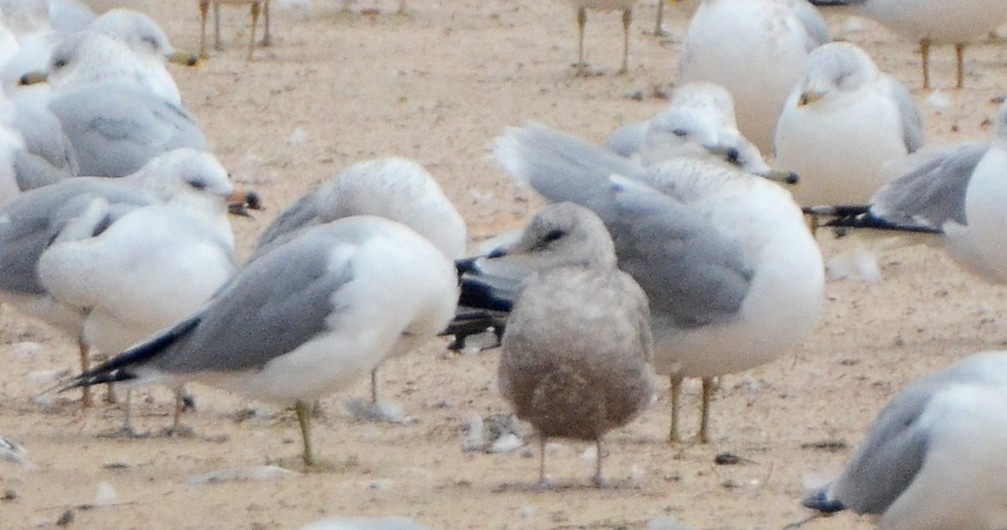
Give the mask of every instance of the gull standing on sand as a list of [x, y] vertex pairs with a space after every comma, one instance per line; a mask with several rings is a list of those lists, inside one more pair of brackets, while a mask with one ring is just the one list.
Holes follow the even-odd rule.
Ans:
[[138, 384], [157, 382], [180, 384], [194, 379], [248, 396], [295, 406], [303, 440], [303, 460], [308, 467], [315, 463], [310, 441], [310, 402], [358, 381], [394, 351], [407, 351], [425, 342], [445, 327], [454, 313], [458, 298], [457, 275], [454, 264], [426, 239], [397, 222], [370, 216], [354, 216], [300, 231], [294, 238], [272, 247], [245, 266], [202, 309], [165, 332], [76, 378], [70, 386], [134, 380]]
[[801, 174], [801, 185], [792, 191], [800, 205], [864, 203], [888, 178], [887, 164], [919, 149], [924, 143], [922, 119], [908, 90], [898, 81], [878, 69], [870, 56], [853, 44], [838, 42], [820, 46], [809, 55], [804, 77], [795, 84], [783, 107], [776, 131], [775, 150], [777, 163]]
[[812, 4], [824, 7], [833, 6], [849, 6], [854, 13], [872, 18], [899, 34], [919, 42], [922, 61], [923, 89], [930, 89], [929, 54], [931, 45], [955, 44], [957, 75], [957, 88], [964, 88], [964, 50], [968, 43], [992, 31], [1007, 21], [1007, 0], [809, 0]]
[[816, 9], [804, 0], [703, 0], [690, 22], [679, 56], [680, 77], [683, 82], [708, 81], [722, 85], [732, 93], [737, 109], [738, 129], [763, 152], [771, 152], [774, 129], [784, 102], [793, 85], [803, 74], [808, 54], [815, 48], [831, 40], [824, 22]]
[[649, 296], [656, 373], [670, 376], [672, 405], [671, 440], [678, 440], [678, 403], [684, 377], [703, 378], [702, 420], [699, 440], [708, 441], [708, 414], [715, 376], [746, 370], [781, 356], [804, 341], [819, 322], [824, 311], [824, 275], [821, 254], [789, 192], [774, 183], [718, 164], [687, 158], [672, 159], [615, 184], [609, 178], [622, 172], [606, 150], [532, 124], [520, 129], [508, 129], [496, 142], [495, 157], [508, 173], [525, 182], [551, 202], [571, 201], [588, 207], [599, 215], [613, 236], [620, 268], [631, 275]]
[[880, 515], [879, 529], [888, 530], [999, 530], [1007, 527], [1007, 372], [1007, 352], [999, 351], [973, 355], [944, 371], [911, 383], [892, 398], [876, 418], [866, 438], [839, 478], [803, 501], [804, 506], [827, 513], [848, 509], [858, 513]]
[[594, 485], [602, 486], [602, 437], [609, 431], [630, 422], [652, 401], [654, 389], [651, 361], [652, 349], [647, 296], [630, 276], [617, 269], [614, 246], [603, 223], [591, 211], [569, 202], [547, 206], [529, 221], [516, 244], [493, 254], [494, 259], [525, 261], [534, 271], [521, 282], [503, 337], [498, 374], [500, 390], [519, 418], [530, 422], [539, 434], [540, 456], [539, 485], [546, 486], [545, 464], [546, 442], [550, 436], [595, 441], [597, 450]]
[[867, 205], [839, 209], [827, 206], [809, 208], [812, 215], [839, 216], [825, 226], [880, 229], [889, 231], [924, 234], [912, 240], [941, 245], [960, 266], [987, 280], [998, 283], [1007, 283], [1007, 242], [1003, 204], [1007, 203], [1007, 103], [1001, 105], [994, 121], [996, 131], [992, 142], [969, 142], [951, 149], [920, 152], [908, 160], [914, 167], [878, 190]]
[[[219, 276], [214, 267], [233, 270], [233, 259], [213, 257], [233, 252], [233, 240], [225, 220], [219, 219], [190, 235], [203, 244], [183, 276], [194, 282], [176, 283], [173, 278], [160, 273], [158, 262], [146, 270], [138, 265], [167, 251], [168, 264], [188, 251], [174, 247], [160, 248], [159, 242], [167, 243], [175, 235], [172, 228], [164, 231], [145, 226], [144, 215], [131, 216], [136, 210], [164, 203], [191, 216], [209, 209], [211, 216], [220, 209], [216, 204], [233, 191], [226, 174], [209, 154], [183, 149], [160, 156], [135, 174], [118, 179], [79, 177], [24, 193], [0, 208], [0, 290], [0, 300], [26, 314], [40, 318], [79, 341], [82, 369], [87, 370], [91, 340], [104, 344], [111, 340], [120, 349], [149, 335], [199, 306], [191, 298], [213, 294], [199, 275]], [[88, 258], [82, 252], [125, 235], [122, 248], [97, 247], [100, 251]], [[136, 292], [154, 292], [145, 305], [134, 297]], [[144, 274], [153, 274], [155, 278], [132, 282]], [[203, 295], [192, 292], [203, 284]], [[85, 395], [84, 406], [90, 405], [90, 395]], [[138, 226], [127, 220], [140, 219]], [[164, 312], [177, 314], [165, 318]]]
[[[274, 219], [258, 239], [258, 248], [263, 249], [294, 236], [297, 230], [356, 215], [371, 215], [396, 221], [414, 230], [429, 241], [448, 258], [453, 260], [462, 258], [466, 254], [467, 232], [464, 220], [431, 175], [417, 162], [402, 158], [390, 157], [357, 163], [336, 176], [332, 181], [305, 195]], [[360, 408], [366, 417], [391, 418], [388, 408], [380, 405], [377, 398], [376, 366], [371, 381], [371, 404]], [[403, 355], [408, 351], [393, 351], [390, 356]]]
[[591, 72], [584, 58], [584, 36], [588, 9], [610, 11], [621, 11], [624, 34], [623, 43], [624, 52], [621, 67], [618, 73], [625, 74], [628, 70], [629, 31], [632, 20], [632, 10], [636, 0], [565, 0], [573, 6], [576, 10], [578, 29], [578, 61], [573, 65], [577, 74], [581, 76], [587, 75]]

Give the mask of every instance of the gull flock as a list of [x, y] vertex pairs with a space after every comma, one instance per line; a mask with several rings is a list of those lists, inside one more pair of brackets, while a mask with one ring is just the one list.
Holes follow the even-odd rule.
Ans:
[[[910, 240], [941, 248], [979, 281], [1006, 283], [1007, 102], [995, 113], [992, 138], [946, 148], [928, 145], [914, 93], [852, 42], [832, 42], [822, 13], [837, 6], [871, 17], [921, 44], [924, 87], [930, 88], [929, 46], [955, 44], [958, 88], [965, 84], [964, 46], [1007, 20], [1007, 1], [949, 3], [938, 0], [701, 0], [673, 57], [678, 73], [667, 106], [648, 120], [626, 124], [599, 144], [537, 121], [548, 117], [531, 116], [485, 140], [499, 169], [546, 204], [494, 250], [474, 253], [465, 220], [432, 172], [410, 159], [390, 157], [359, 161], [276, 213], [248, 258], [240, 260], [231, 220], [261, 209], [264, 197], [233, 184], [168, 69], [197, 66], [200, 57], [176, 50], [151, 14], [118, 7], [98, 14], [76, 0], [1, 1], [0, 52], [0, 299], [3, 319], [14, 313], [45, 321], [79, 349], [80, 373], [53, 382], [47, 393], [82, 389], [81, 408], [96, 407], [89, 388], [102, 383], [126, 388], [124, 436], [138, 436], [130, 421], [130, 389], [160, 383], [177, 394], [172, 434], [184, 433], [182, 410], [194, 400], [183, 387], [196, 382], [293, 409], [299, 428], [301, 469], [326, 468], [326, 453], [311, 442], [318, 400], [371, 377], [370, 404], [360, 418], [404, 421], [378, 398], [377, 370], [384, 362], [436, 342], [474, 311], [486, 311], [500, 342], [496, 382], [501, 402], [538, 437], [538, 489], [554, 489], [546, 464], [550, 438], [567, 438], [595, 443], [593, 486], [618, 488], [602, 474], [602, 459], [626, 440], [609, 435], [655, 408], [666, 377], [669, 409], [667, 444], [684, 448], [735, 436], [718, 429], [713, 407], [722, 379], [796, 352], [823, 322], [827, 302], [826, 265], [808, 214], [823, 226], [876, 235], [909, 234]], [[842, 473], [793, 500], [821, 515], [847, 510], [877, 516], [880, 529], [1000, 529], [1007, 527], [1007, 353], [987, 350], [894, 392]], [[629, 73], [633, 1], [572, 0], [578, 36], [572, 83], [603, 75], [584, 61], [588, 12], [622, 12], [622, 64], [612, 75]], [[700, 425], [684, 437], [680, 412], [686, 378], [700, 378]], [[318, 528], [424, 528], [406, 518], [319, 521]], [[759, 403], [742, 420], [757, 425]], [[666, 35], [659, 17], [651, 38]], [[204, 27], [209, 2], [199, 2]], [[2, 440], [15, 457], [21, 446]], [[258, 12], [253, 6], [251, 43]]]

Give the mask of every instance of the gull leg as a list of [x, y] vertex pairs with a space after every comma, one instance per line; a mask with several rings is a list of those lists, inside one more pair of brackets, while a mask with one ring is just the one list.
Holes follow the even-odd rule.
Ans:
[[261, 44], [264, 48], [272, 45], [270, 30], [270, 0], [264, 0], [262, 9], [264, 21], [264, 35]]
[[[81, 369], [81, 373], [85, 373], [90, 370], [90, 349], [81, 336], [78, 341]], [[82, 393], [81, 404], [82, 408], [89, 408], [93, 406], [93, 400], [89, 386], [82, 386]]]
[[574, 67], [577, 75], [586, 75], [587, 71], [587, 65], [584, 60], [584, 37], [586, 21], [587, 19], [586, 8], [582, 7], [577, 10], [578, 38], [578, 62], [574, 64]]
[[406, 0], [400, 0], [399, 5], [399, 7], [397, 13], [399, 15], [405, 15], [406, 13]]
[[658, 4], [655, 29], [654, 34], [658, 36], [663, 36], [665, 33], [663, 27], [663, 17], [664, 5], [666, 0], [659, 0]]
[[307, 403], [300, 401], [296, 401], [295, 408], [301, 431], [303, 443], [303, 461], [306, 466], [311, 467], [315, 465], [310, 438], [310, 418], [311, 406]]
[[132, 425], [131, 416], [131, 390], [127, 389], [125, 398], [124, 411], [124, 418], [122, 430], [122, 434], [128, 437], [136, 435]]
[[251, 5], [251, 26], [249, 48], [248, 50], [247, 61], [251, 61], [254, 49], [256, 28], [261, 9], [260, 2], [253, 2]]
[[545, 477], [545, 455], [546, 451], [547, 437], [543, 435], [539, 435], [540, 449], [539, 476], [538, 487], [541, 489], [547, 489], [549, 485]]
[[682, 376], [672, 375], [670, 378], [670, 391], [669, 389], [671, 408], [671, 423], [668, 439], [669, 443], [677, 443], [682, 441], [679, 432], [680, 400], [681, 396], [681, 388], [683, 380]]
[[214, 2], [214, 25], [215, 45], [215, 49], [219, 51], [222, 49], [222, 44], [220, 34], [220, 6], [218, 2]]
[[699, 436], [700, 443], [709, 443], [709, 409], [715, 387], [714, 377], [704, 377], [702, 380], [702, 393], [701, 416], [701, 422]]
[[373, 368], [371, 372], [371, 392], [372, 404], [377, 404], [378, 400], [377, 395], [377, 368]]
[[923, 89], [928, 90], [930, 89], [929, 62], [929, 55], [931, 43], [929, 39], [924, 39], [920, 41], [920, 51], [922, 60], [923, 82]]
[[625, 9], [623, 12], [622, 19], [624, 31], [624, 51], [621, 69], [619, 71], [620, 74], [624, 74], [628, 72], [628, 58], [629, 36], [629, 32], [632, 19], [632, 9]]
[[965, 43], [957, 43], [955, 46], [957, 65], [957, 83], [956, 88], [961, 89], [964, 85], [964, 57]]
[[598, 487], [604, 487], [604, 482], [602, 474], [602, 438], [599, 436], [596, 440], [596, 459], [595, 474], [593, 480], [594, 485]]
[[199, 51], [199, 56], [202, 60], [207, 58], [205, 45], [206, 35], [206, 26], [208, 14], [209, 0], [200, 0], [199, 4], [199, 8], [201, 19], [201, 35]]

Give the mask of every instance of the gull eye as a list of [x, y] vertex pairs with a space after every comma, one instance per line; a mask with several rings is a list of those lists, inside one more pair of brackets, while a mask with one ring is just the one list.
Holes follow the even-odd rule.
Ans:
[[688, 131], [685, 129], [679, 128], [672, 131], [674, 135], [680, 137], [684, 137], [688, 136]]
[[553, 229], [546, 234], [543, 238], [543, 242], [548, 243], [555, 241], [561, 238], [565, 235], [564, 231], [557, 229]]
[[204, 181], [200, 180], [196, 180], [194, 181], [190, 181], [188, 184], [193, 188], [197, 190], [204, 190], [207, 186], [207, 185]]

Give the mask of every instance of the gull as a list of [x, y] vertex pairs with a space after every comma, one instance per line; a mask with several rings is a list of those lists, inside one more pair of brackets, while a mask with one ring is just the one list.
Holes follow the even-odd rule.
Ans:
[[1007, 104], [1001, 104], [995, 119], [995, 135], [991, 142], [968, 142], [950, 149], [921, 152], [907, 161], [912, 167], [902, 175], [883, 186], [873, 195], [868, 205], [841, 208], [822, 206], [809, 208], [811, 214], [840, 217], [828, 222], [826, 226], [866, 228], [921, 234], [910, 241], [941, 245], [959, 265], [982, 278], [995, 283], [1007, 283], [1007, 255], [1005, 251], [1002, 208], [1003, 201], [1007, 201], [1007, 189], [1003, 177], [1003, 168], [1007, 166]]
[[774, 129], [785, 99], [792, 86], [803, 74], [808, 52], [830, 40], [824, 21], [816, 10], [804, 0], [703, 0], [689, 24], [679, 57], [680, 80], [685, 81], [710, 81], [721, 85], [730, 91], [737, 106], [738, 129], [763, 152], [771, 152]]
[[[199, 195], [222, 193], [231, 188], [224, 172], [182, 171], [194, 163], [205, 162], [206, 154], [189, 150], [166, 153], [153, 160], [139, 172], [119, 179], [88, 177], [74, 178], [20, 194], [0, 208], [0, 267], [5, 272], [0, 277], [0, 301], [8, 303], [20, 312], [41, 319], [79, 341], [82, 367], [89, 365], [89, 340], [106, 340], [106, 337], [93, 336], [94, 328], [87, 329], [89, 316], [86, 306], [59, 299], [41, 277], [39, 268], [45, 254], [52, 249], [55, 243], [99, 235], [135, 209], [162, 203], [180, 202], [178, 209], [184, 209], [186, 204], [205, 202]], [[129, 288], [105, 277], [109, 270], [95, 270], [86, 275], [61, 280], [70, 284], [61, 288], [87, 289], [102, 281], [119, 290]], [[181, 286], [176, 285], [165, 304], [187, 298]], [[114, 248], [111, 255], [96, 256], [103, 259], [113, 259], [120, 254]], [[90, 406], [90, 395], [85, 393], [84, 406]], [[83, 262], [76, 263], [70, 260], [66, 266], [84, 266]], [[49, 267], [55, 267], [54, 258], [47, 258]], [[153, 306], [136, 315], [158, 310]], [[142, 244], [145, 236], [130, 244]]]
[[215, 49], [221, 50], [220, 27], [220, 4], [240, 5], [249, 4], [250, 8], [251, 21], [250, 38], [247, 57], [248, 62], [252, 60], [255, 43], [255, 36], [258, 19], [261, 13], [264, 19], [264, 33], [261, 46], [270, 46], [272, 42], [270, 32], [270, 17], [269, 0], [199, 0], [199, 6], [201, 21], [201, 32], [199, 58], [207, 58], [205, 46], [206, 36], [206, 28], [209, 6], [212, 1], [214, 9], [214, 27]]
[[[708, 441], [708, 416], [714, 376], [742, 371], [777, 358], [804, 341], [818, 323], [824, 311], [824, 275], [821, 254], [789, 192], [774, 183], [717, 163], [687, 158], [670, 159], [644, 173], [627, 175], [615, 156], [596, 146], [577, 142], [535, 124], [519, 129], [509, 129], [497, 140], [494, 156], [510, 175], [529, 184], [550, 202], [571, 201], [588, 207], [600, 216], [613, 236], [620, 268], [632, 276], [649, 296], [656, 372], [671, 377], [672, 421], [669, 438], [678, 441], [678, 400], [684, 377], [701, 377], [704, 384], [700, 441]], [[612, 175], [626, 175], [613, 186]]]
[[681, 85], [673, 92], [670, 104], [648, 121], [630, 123], [614, 131], [604, 142], [605, 147], [623, 157], [637, 159], [644, 166], [651, 165], [672, 157], [689, 156], [713, 160], [719, 160], [748, 172], [776, 180], [796, 181], [798, 176], [790, 172], [775, 170], [768, 165], [757, 147], [746, 139], [737, 129], [733, 99], [726, 89], [716, 84], [705, 82], [692, 82]]
[[[67, 309], [84, 315], [81, 338], [89, 347], [107, 354], [118, 353], [166, 328], [200, 308], [238, 270], [233, 235], [228, 218], [228, 203], [236, 194], [226, 171], [212, 155], [202, 151], [179, 149], [162, 155], [152, 160], [142, 171], [176, 176], [166, 200], [120, 212], [106, 201], [93, 201], [83, 215], [58, 233], [38, 259], [35, 272], [47, 295]], [[132, 434], [129, 397], [127, 395], [123, 432]], [[173, 428], [178, 430], [182, 399], [178, 393]]]
[[628, 70], [629, 31], [632, 20], [632, 8], [637, 0], [567, 0], [576, 10], [577, 14], [578, 34], [578, 61], [573, 65], [577, 74], [583, 76], [589, 73], [588, 66], [584, 59], [584, 35], [587, 18], [587, 9], [610, 11], [621, 11], [624, 33], [623, 46], [624, 50], [622, 62], [619, 74], [625, 74]]
[[168, 330], [77, 377], [69, 386], [85, 386], [109, 381], [160, 382], [176, 384], [197, 380], [248, 396], [294, 406], [301, 427], [304, 465], [316, 464], [310, 441], [310, 403], [365, 376], [392, 351], [408, 350], [436, 335], [450, 320], [458, 300], [457, 277], [453, 263], [421, 235], [394, 221], [372, 216], [354, 216], [302, 230], [293, 238], [277, 245], [243, 267], [203, 308]]
[[47, 72], [38, 72], [24, 75], [26, 84], [46, 80], [51, 86], [49, 108], [58, 118], [77, 156], [80, 175], [118, 177], [133, 173], [158, 154], [178, 148], [206, 149], [206, 140], [192, 116], [177, 102], [159, 95], [157, 80], [125, 44], [93, 32], [85, 32], [68, 38], [54, 50]]
[[1007, 351], [976, 353], [944, 371], [913, 382], [895, 395], [879, 413], [866, 437], [842, 474], [833, 482], [803, 501], [804, 506], [827, 513], [849, 509], [855, 512], [880, 516], [879, 529], [928, 530], [956, 529], [995, 530], [1007, 527], [1007, 435]]
[[863, 203], [889, 178], [885, 165], [919, 149], [924, 143], [922, 120], [909, 92], [900, 82], [879, 70], [869, 55], [853, 44], [837, 42], [823, 45], [809, 55], [803, 78], [794, 85], [782, 109], [776, 131], [775, 150], [777, 163], [801, 174], [801, 185], [792, 192], [801, 205]]
[[123, 8], [116, 8], [105, 12], [96, 19], [87, 27], [87, 31], [103, 35], [125, 44], [142, 66], [145, 75], [151, 79], [148, 83], [154, 93], [167, 101], [181, 105], [181, 100], [177, 86], [165, 66], [169, 62], [187, 66], [195, 66], [199, 58], [193, 54], [176, 50], [171, 44], [167, 36], [152, 18], [142, 12]]
[[957, 69], [957, 88], [963, 88], [964, 78], [964, 51], [967, 43], [994, 30], [1007, 21], [1007, 0], [809, 0], [812, 4], [820, 6], [847, 6], [856, 14], [873, 18], [895, 32], [919, 42], [922, 61], [923, 89], [930, 89], [929, 62], [930, 47], [934, 44], [953, 44], [955, 48]]
[[[258, 241], [258, 248], [262, 249], [293, 236], [300, 229], [355, 215], [371, 215], [385, 218], [404, 224], [426, 238], [448, 258], [453, 260], [462, 258], [466, 253], [467, 229], [463, 219], [432, 176], [417, 162], [396, 156], [356, 163], [338, 175], [333, 180], [302, 197], [278, 216], [264, 231]], [[371, 416], [379, 413], [375, 367], [371, 381]], [[407, 351], [394, 352], [403, 355]]]
[[516, 244], [493, 254], [493, 258], [531, 262], [534, 271], [522, 280], [503, 337], [498, 376], [500, 390], [519, 418], [530, 422], [539, 434], [540, 450], [539, 486], [546, 487], [545, 464], [546, 442], [550, 436], [595, 441], [597, 452], [594, 485], [603, 486], [601, 438], [610, 430], [625, 425], [645, 409], [653, 397], [654, 387], [651, 363], [652, 347], [647, 296], [630, 276], [616, 268], [615, 248], [602, 221], [590, 211], [571, 202], [546, 206], [529, 221]]

